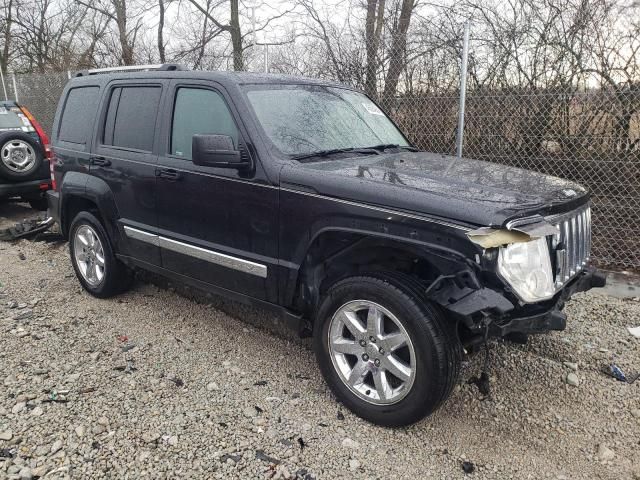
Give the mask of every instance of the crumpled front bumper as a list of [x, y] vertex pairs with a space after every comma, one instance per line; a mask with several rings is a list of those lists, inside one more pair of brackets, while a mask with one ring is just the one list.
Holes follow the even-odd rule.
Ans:
[[593, 288], [599, 288], [605, 286], [606, 278], [604, 274], [593, 267], [587, 267], [564, 287], [545, 310], [531, 314], [518, 315], [518, 310], [511, 311], [512, 315], [505, 315], [492, 321], [489, 328], [489, 335], [502, 337], [512, 333], [531, 334], [555, 330], [560, 331], [566, 329], [567, 316], [562, 310], [566, 302], [575, 293], [589, 290]]

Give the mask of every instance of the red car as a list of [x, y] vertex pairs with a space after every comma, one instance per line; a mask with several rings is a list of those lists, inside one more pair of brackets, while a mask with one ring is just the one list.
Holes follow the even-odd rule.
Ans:
[[0, 201], [14, 197], [20, 197], [37, 210], [46, 210], [47, 204], [44, 195], [45, 191], [51, 188], [49, 159], [51, 154], [48, 137], [40, 125], [27, 109], [13, 101], [0, 101]]

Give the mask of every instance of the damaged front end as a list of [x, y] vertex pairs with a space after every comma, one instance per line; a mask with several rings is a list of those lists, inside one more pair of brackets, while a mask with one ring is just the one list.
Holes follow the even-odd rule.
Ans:
[[469, 240], [481, 249], [476, 259], [477, 270], [465, 269], [452, 275], [440, 276], [427, 290], [427, 295], [459, 319], [467, 332], [465, 343], [478, 343], [490, 336], [503, 337], [565, 329], [566, 317], [562, 310], [567, 300], [575, 293], [604, 286], [605, 276], [588, 265], [591, 242], [591, 215], [589, 205], [574, 211], [550, 217], [535, 216], [508, 222], [501, 228], [484, 227], [466, 233]]

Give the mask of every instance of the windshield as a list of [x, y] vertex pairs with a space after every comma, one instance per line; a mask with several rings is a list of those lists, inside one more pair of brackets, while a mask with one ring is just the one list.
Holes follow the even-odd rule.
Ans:
[[300, 85], [279, 85], [275, 88], [255, 89], [247, 92], [248, 98], [259, 121], [266, 134], [279, 150], [286, 154], [297, 155], [337, 149], [362, 148], [383, 144], [410, 145], [402, 134], [379, 108], [366, 95], [340, 88]]

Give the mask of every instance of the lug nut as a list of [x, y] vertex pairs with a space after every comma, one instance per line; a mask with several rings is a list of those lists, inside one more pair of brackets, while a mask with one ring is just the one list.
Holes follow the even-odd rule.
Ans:
[[367, 355], [366, 353], [362, 355], [362, 360], [364, 361], [368, 361], [369, 359], [368, 353]]
[[374, 363], [376, 367], [380, 366], [380, 360], [378, 359], [376, 359], [375, 358]]
[[375, 343], [376, 342], [376, 338], [374, 336], [370, 336], [369, 339], [372, 343]]
[[366, 346], [366, 342], [363, 338], [363, 340], [360, 340], [359, 343], [362, 347], [365, 347]]
[[385, 353], [384, 349], [380, 348], [379, 351], [380, 354], [385, 354]]

